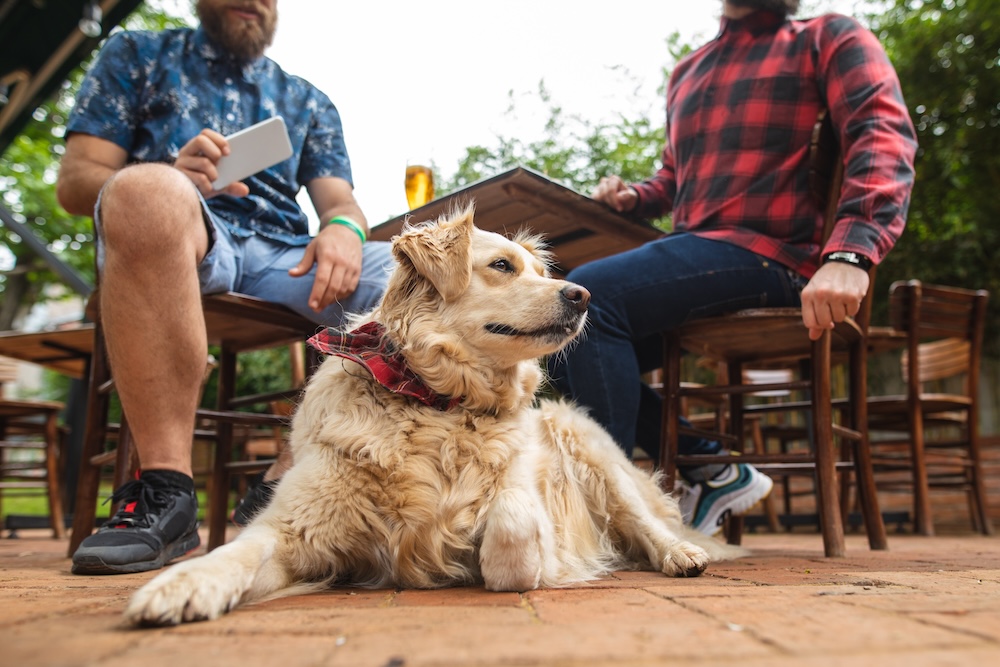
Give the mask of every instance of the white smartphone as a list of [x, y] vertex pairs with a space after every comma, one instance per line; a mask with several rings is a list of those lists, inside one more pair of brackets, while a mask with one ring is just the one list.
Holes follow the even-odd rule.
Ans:
[[230, 147], [230, 153], [220, 159], [217, 165], [218, 175], [212, 186], [219, 190], [234, 182], [242, 180], [260, 171], [289, 158], [292, 154], [292, 148], [288, 132], [282, 117], [276, 116], [246, 128], [226, 137]]

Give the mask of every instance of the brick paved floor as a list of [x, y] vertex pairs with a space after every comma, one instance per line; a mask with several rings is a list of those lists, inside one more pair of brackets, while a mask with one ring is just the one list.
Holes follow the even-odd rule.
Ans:
[[26, 667], [37, 665], [123, 667], [344, 665], [354, 667], [597, 665], [739, 665], [745, 667], [863, 665], [896, 666], [999, 664], [1000, 658], [1000, 539], [964, 534], [927, 538], [891, 534], [889, 552], [870, 552], [863, 536], [849, 534], [847, 558], [826, 559], [819, 534], [755, 534], [744, 538], [754, 555], [734, 562], [713, 565], [700, 579], [669, 579], [654, 573], [624, 573], [574, 589], [491, 594], [479, 588], [414, 591], [336, 589], [326, 593], [281, 599], [238, 610], [218, 621], [150, 631], [124, 629], [119, 616], [131, 592], [152, 574], [83, 578], [70, 574], [65, 541], [54, 541], [43, 531], [22, 531], [20, 539], [0, 539], [0, 665]]

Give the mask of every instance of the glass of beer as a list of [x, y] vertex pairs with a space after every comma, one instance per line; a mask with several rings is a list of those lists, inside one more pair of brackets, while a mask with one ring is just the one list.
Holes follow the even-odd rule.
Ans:
[[405, 175], [405, 189], [407, 201], [411, 211], [433, 200], [434, 196], [434, 188], [433, 173], [431, 167], [420, 165], [407, 165]]

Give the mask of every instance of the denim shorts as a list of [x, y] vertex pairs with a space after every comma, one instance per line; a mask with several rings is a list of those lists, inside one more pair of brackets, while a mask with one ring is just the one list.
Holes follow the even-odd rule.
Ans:
[[[318, 313], [309, 308], [308, 301], [315, 275], [316, 265], [305, 276], [291, 277], [287, 271], [299, 263], [307, 246], [293, 246], [255, 234], [240, 236], [233, 234], [227, 223], [213, 213], [199, 194], [210, 242], [209, 251], [198, 266], [198, 274], [202, 295], [231, 291], [283, 304], [303, 316], [324, 326], [338, 326], [343, 323], [345, 314], [361, 313], [373, 308], [381, 297], [394, 264], [389, 242], [367, 241], [363, 248], [362, 272], [355, 292], [343, 301], [334, 303]], [[104, 267], [104, 249], [100, 231], [100, 198], [94, 215], [97, 240], [98, 268]]]

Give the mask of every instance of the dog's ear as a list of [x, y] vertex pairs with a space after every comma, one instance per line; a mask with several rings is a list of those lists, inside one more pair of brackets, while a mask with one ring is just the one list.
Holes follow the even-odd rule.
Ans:
[[469, 204], [464, 210], [439, 218], [437, 223], [415, 227], [406, 231], [393, 241], [393, 254], [400, 263], [408, 262], [417, 274], [430, 282], [446, 302], [455, 298], [467, 290], [471, 277], [472, 263], [471, 252], [474, 206]]

